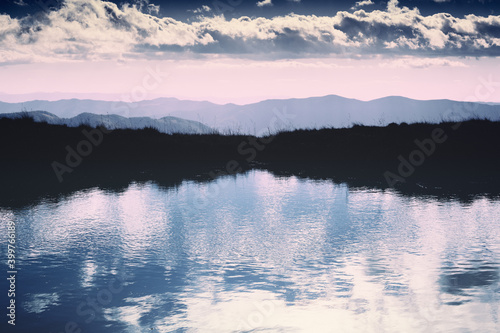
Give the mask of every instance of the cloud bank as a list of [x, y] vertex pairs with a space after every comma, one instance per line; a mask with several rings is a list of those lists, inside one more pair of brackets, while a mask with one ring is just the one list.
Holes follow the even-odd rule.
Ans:
[[157, 6], [149, 5], [147, 11], [136, 6], [125, 4], [121, 6], [109, 2], [96, 0], [66, 0], [60, 9], [18, 19], [5, 15], [0, 15], [0, 63], [50, 62], [64, 60], [92, 60], [133, 58], [158, 59], [182, 56], [197, 57], [204, 54], [217, 54], [271, 59], [286, 58], [306, 58], [327, 55], [347, 57], [359, 57], [384, 54], [404, 55], [424, 57], [455, 56], [472, 56], [479, 57], [500, 56], [500, 16], [483, 17], [474, 15], [458, 18], [446, 13], [424, 16], [415, 8], [399, 7], [397, 0], [390, 0], [386, 10], [376, 10], [368, 12], [362, 9], [351, 12], [342, 11], [333, 16], [300, 15], [292, 14], [270, 18], [258, 17], [243, 17], [229, 20], [221, 16], [207, 14], [198, 16], [195, 22], [182, 22], [169, 17], [161, 18], [154, 15], [158, 12]]

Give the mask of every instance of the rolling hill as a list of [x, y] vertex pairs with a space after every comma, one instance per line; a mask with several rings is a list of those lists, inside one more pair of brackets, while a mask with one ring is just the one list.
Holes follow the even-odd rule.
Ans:
[[123, 117], [149, 117], [162, 120], [166, 116], [176, 117], [205, 124], [215, 129], [258, 135], [285, 129], [300, 129], [330, 127], [349, 127], [354, 124], [382, 126], [392, 123], [402, 123], [454, 121], [481, 118], [492, 120], [500, 120], [500, 105], [488, 103], [475, 103], [446, 100], [430, 100], [424, 101], [395, 96], [382, 98], [370, 101], [363, 101], [332, 95], [299, 99], [267, 100], [246, 105], [227, 104], [221, 105], [208, 102], [178, 100], [174, 98], [161, 98], [133, 103], [74, 99], [54, 101], [33, 101], [22, 103], [8, 103], [0, 102], [0, 113], [13, 112], [24, 110], [44, 110], [61, 117], [73, 117], [83, 113], [91, 112], [97, 115], [115, 115]]
[[86, 125], [93, 127], [104, 126], [109, 129], [134, 129], [153, 128], [163, 133], [206, 134], [213, 132], [211, 128], [199, 122], [182, 119], [175, 117], [164, 117], [157, 119], [153, 119], [149, 117], [131, 117], [129, 118], [117, 115], [100, 115], [86, 112], [70, 118], [61, 118], [56, 115], [46, 111], [30, 111], [28, 112], [21, 112], [0, 114], [0, 118], [9, 118], [14, 119], [28, 116], [32, 118], [37, 122], [45, 122], [54, 125], [66, 125], [70, 127], [77, 127], [81, 125]]

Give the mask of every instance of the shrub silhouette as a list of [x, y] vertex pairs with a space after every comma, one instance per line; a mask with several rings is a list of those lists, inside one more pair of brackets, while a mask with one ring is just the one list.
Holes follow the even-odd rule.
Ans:
[[[500, 123], [477, 119], [463, 122], [457, 130], [453, 128], [455, 123], [448, 122], [439, 124], [390, 124], [385, 127], [355, 125], [351, 128], [331, 129], [312, 129], [288, 131], [261, 139], [252, 136], [211, 134], [162, 134], [155, 128], [147, 128], [139, 130], [127, 129], [116, 129], [105, 135], [103, 142], [87, 159], [93, 161], [221, 161], [233, 159], [244, 160], [245, 156], [238, 154], [238, 146], [250, 138], [257, 142], [268, 142], [260, 145], [264, 149], [256, 149], [255, 161], [267, 162], [288, 161], [328, 161], [343, 162], [366, 161], [394, 161], [400, 154], [404, 155], [416, 148], [414, 141], [428, 139], [435, 128], [441, 128], [449, 139], [437, 148], [431, 160], [461, 160], [467, 162], [478, 160], [496, 160], [500, 158]], [[30, 116], [16, 119], [0, 119], [1, 156], [5, 161], [12, 160], [52, 161], [64, 158], [66, 153], [65, 146], [75, 147], [85, 137], [82, 133], [83, 129], [92, 130], [87, 124], [72, 128], [62, 125], [54, 125], [34, 122]]]
[[[201, 134], [194, 135], [180, 134], [164, 134], [153, 128], [115, 130], [103, 135], [102, 143], [93, 148], [92, 153], [84, 158], [79, 168], [67, 176], [62, 184], [58, 183], [51, 165], [54, 160], [65, 164], [68, 146], [75, 149], [80, 141], [87, 139], [82, 131], [92, 131], [91, 127], [82, 124], [78, 128], [34, 122], [29, 116], [16, 119], [0, 118], [0, 182], [3, 187], [4, 201], [14, 197], [26, 200], [28, 187], [31, 196], [40, 196], [48, 191], [54, 194], [94, 186], [124, 187], [133, 179], [152, 179], [168, 183], [172, 173], [178, 174], [177, 181], [190, 176], [213, 178], [201, 175], [216, 170], [223, 170], [228, 161], [236, 160], [242, 171], [252, 168], [264, 168], [278, 175], [286, 174], [305, 175], [363, 186], [387, 187], [382, 174], [388, 170], [396, 172], [400, 156], [407, 158], [410, 153], [418, 148], [414, 141], [428, 139], [436, 128], [441, 128], [447, 137], [446, 141], [437, 145], [435, 151], [408, 181], [408, 185], [423, 182], [430, 188], [458, 187], [467, 193], [481, 193], [485, 187], [500, 192], [498, 171], [500, 166], [500, 123], [477, 119], [458, 124], [450, 122], [438, 124], [390, 124], [385, 127], [364, 126], [336, 129], [329, 128], [288, 131], [261, 138], [241, 135]], [[238, 147], [243, 144], [255, 150], [255, 156], [246, 153], [240, 154]], [[259, 150], [249, 143], [257, 143]]]

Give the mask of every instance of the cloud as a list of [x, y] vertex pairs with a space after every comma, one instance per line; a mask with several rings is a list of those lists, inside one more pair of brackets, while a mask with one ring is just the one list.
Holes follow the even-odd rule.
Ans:
[[400, 12], [401, 9], [398, 6], [399, 1], [397, 0], [389, 0], [388, 3], [387, 8], [388, 12], [393, 13], [391, 12], [397, 13], [395, 12]]
[[153, 15], [158, 15], [160, 8], [160, 7], [161, 6], [148, 3], [151, 1], [147, 0], [135, 0], [134, 6], [140, 11], [146, 13]]
[[272, 0], [261, 0], [263, 1], [258, 1], [256, 5], [259, 7], [268, 6], [272, 6], [273, 4], [272, 5]]
[[15, 0], [14, 3], [15, 4], [21, 6], [27, 6], [27, 3], [24, 2], [24, 0]]
[[464, 63], [459, 61], [442, 58], [429, 58], [407, 57], [401, 57], [401, 58], [394, 60], [384, 62], [380, 63], [380, 67], [387, 68], [418, 68], [441, 67], [469, 67]]
[[354, 6], [350, 8], [353, 10], [359, 8], [363, 6], [373, 5], [375, 3], [371, 0], [364, 0], [356, 2]]
[[322, 56], [351, 57], [367, 57], [375, 55], [405, 55], [423, 57], [462, 56], [500, 56], [500, 16], [485, 17], [473, 15], [458, 18], [446, 13], [424, 16], [416, 8], [398, 7], [398, 1], [390, 0], [387, 9], [368, 12], [360, 9], [352, 13], [342, 11], [333, 16], [300, 15], [292, 14], [270, 18], [245, 16], [228, 20], [221, 15], [217, 16], [205, 8], [195, 22], [181, 22], [169, 17], [160, 18], [152, 14], [150, 2], [146, 1], [120, 5], [98, 0], [66, 0], [59, 9], [32, 16], [13, 18], [8, 15], [0, 15], [0, 63], [47, 62], [64, 60], [135, 59], [161, 59], [179, 57], [196, 57], [200, 55], [221, 54], [236, 57], [250, 57], [258, 59], [311, 58]]
[[209, 6], [203, 5], [203, 6], [194, 10], [191, 11], [196, 14], [200, 13], [209, 12], [212, 10]]

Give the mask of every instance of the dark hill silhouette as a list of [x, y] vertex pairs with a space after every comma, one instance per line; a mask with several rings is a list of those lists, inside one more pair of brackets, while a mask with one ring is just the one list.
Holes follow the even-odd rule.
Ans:
[[[419, 124], [391, 124], [385, 127], [356, 126], [344, 129], [300, 130], [280, 133], [273, 137], [258, 138], [253, 136], [208, 134], [200, 135], [164, 134], [153, 129], [133, 130], [115, 130], [102, 135], [102, 140], [68, 172], [62, 174], [63, 181], [59, 182], [53, 167], [54, 162], [67, 167], [68, 149], [76, 151], [82, 141], [90, 140], [82, 133], [96, 131], [88, 126], [73, 127], [36, 123], [30, 118], [17, 119], [0, 119], [0, 180], [3, 188], [0, 202], [15, 200], [15, 193], [21, 190], [17, 199], [51, 193], [55, 195], [76, 189], [110, 183], [124, 186], [133, 180], [162, 180], [173, 174], [208, 180], [230, 173], [243, 172], [252, 168], [264, 168], [278, 175], [293, 175], [351, 183], [357, 186], [370, 186], [381, 188], [392, 186], [409, 193], [459, 191], [476, 194], [487, 193], [495, 195], [500, 193], [498, 170], [500, 166], [500, 123], [484, 120], [472, 120], [461, 123]], [[439, 142], [429, 143], [436, 138]]]
[[[432, 131], [439, 127], [448, 140], [439, 144], [429, 160], [467, 160], [482, 159], [495, 160], [499, 158], [500, 146], [500, 123], [487, 120], [469, 120], [459, 124], [448, 122], [437, 124], [418, 123], [414, 124], [391, 124], [384, 127], [355, 125], [351, 128], [285, 131], [276, 135], [259, 138], [254, 136], [210, 134], [163, 134], [152, 128], [138, 130], [124, 129], [111, 130], [102, 142], [85, 160], [122, 162], [131, 161], [155, 162], [162, 161], [222, 161], [232, 158], [249, 162], [277, 162], [330, 161], [337, 162], [376, 161], [391, 161], [417, 148], [415, 140], [422, 141], [431, 137]], [[44, 123], [35, 123], [29, 116], [22, 119], [0, 119], [1, 155], [4, 160], [50, 161], [64, 158], [66, 154], [65, 146], [76, 147], [79, 141], [87, 139], [81, 131], [92, 131], [91, 127], [84, 125], [75, 128], [62, 125], [52, 125]]]

